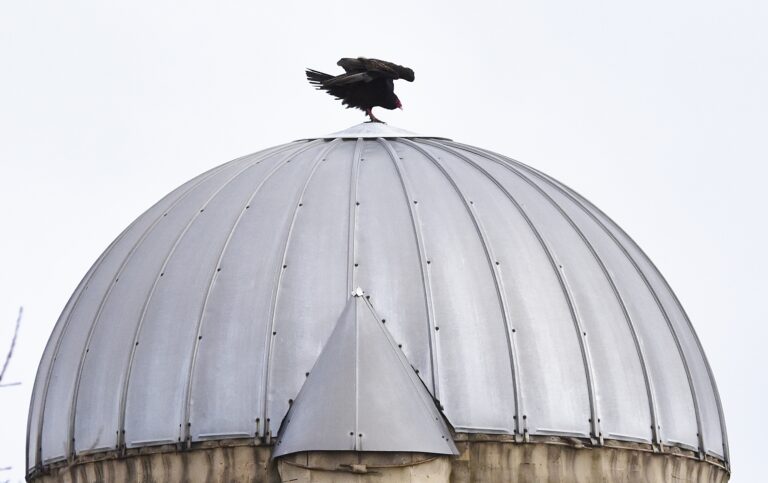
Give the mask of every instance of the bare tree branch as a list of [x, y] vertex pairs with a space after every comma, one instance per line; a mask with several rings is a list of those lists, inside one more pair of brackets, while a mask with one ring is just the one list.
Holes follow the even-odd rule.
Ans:
[[21, 322], [23, 313], [23, 307], [20, 307], [17, 318], [13, 336], [9, 350], [4, 362], [2, 369], [0, 372], [0, 382], [1, 382], [9, 365], [11, 358], [12, 358]]

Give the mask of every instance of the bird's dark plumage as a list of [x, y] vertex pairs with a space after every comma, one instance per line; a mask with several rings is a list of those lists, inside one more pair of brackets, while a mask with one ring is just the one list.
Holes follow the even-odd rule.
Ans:
[[375, 122], [380, 122], [372, 113], [372, 108], [378, 106], [388, 109], [402, 108], [400, 101], [394, 93], [394, 80], [401, 79], [411, 82], [415, 79], [412, 69], [381, 60], [361, 57], [357, 58], [341, 58], [337, 64], [345, 70], [344, 74], [334, 76], [310, 69], [306, 70], [307, 79], [316, 88], [324, 91], [338, 99], [349, 108], [357, 108], [363, 110]]

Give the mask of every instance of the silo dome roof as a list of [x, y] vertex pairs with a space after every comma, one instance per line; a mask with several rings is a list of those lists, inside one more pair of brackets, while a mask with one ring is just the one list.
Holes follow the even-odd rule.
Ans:
[[694, 330], [674, 293], [647, 256], [611, 219], [579, 194], [543, 173], [504, 156], [434, 136], [421, 136], [381, 124], [366, 124], [328, 136], [296, 141], [224, 163], [177, 188], [134, 221], [100, 256], [72, 295], [53, 331], [39, 367], [29, 414], [28, 452], [30, 469], [79, 455], [179, 442], [274, 437], [355, 288], [359, 287], [456, 432], [509, 434], [522, 441], [535, 434], [643, 443], [684, 448], [728, 460], [724, 421], [714, 379]]

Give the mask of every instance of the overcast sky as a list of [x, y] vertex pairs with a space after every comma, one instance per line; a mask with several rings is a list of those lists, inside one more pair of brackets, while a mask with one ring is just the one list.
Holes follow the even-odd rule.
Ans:
[[179, 184], [209, 168], [239, 156], [294, 139], [340, 130], [364, 120], [361, 112], [345, 110], [328, 96], [311, 90], [303, 75], [304, 66], [334, 73], [338, 57], [363, 55], [395, 61], [414, 68], [417, 82], [396, 86], [405, 111], [376, 111], [388, 123], [417, 132], [437, 134], [504, 153], [544, 171], [575, 188], [609, 214], [648, 252], [675, 289], [699, 334], [719, 385], [730, 438], [734, 483], [756, 482], [765, 479], [765, 409], [768, 392], [768, 294], [766, 250], [768, 246], [768, 3], [764, 1], [621, 1], [307, 2], [184, 1], [55, 1], [3, 0], [0, 11], [0, 355], [7, 350], [19, 305], [26, 310], [16, 354], [4, 381], [22, 384], [0, 389], [0, 469], [0, 480], [22, 481], [27, 407], [39, 356], [61, 309], [85, 272], [110, 241], [141, 212]]

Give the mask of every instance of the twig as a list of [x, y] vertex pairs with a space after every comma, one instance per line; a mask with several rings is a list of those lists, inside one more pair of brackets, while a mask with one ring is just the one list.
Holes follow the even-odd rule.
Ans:
[[1, 371], [0, 372], [0, 381], [2, 381], [13, 354], [22, 318], [23, 312], [23, 307], [19, 308], [18, 316], [16, 322], [14, 333], [8, 353], [6, 357]]

